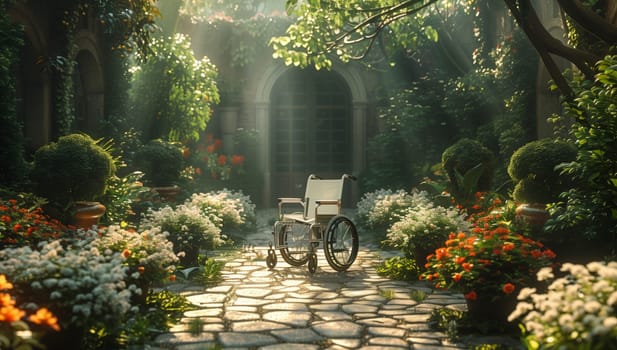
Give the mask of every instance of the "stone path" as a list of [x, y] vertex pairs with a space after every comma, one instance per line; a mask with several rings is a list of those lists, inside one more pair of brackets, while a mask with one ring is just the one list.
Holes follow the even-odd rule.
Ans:
[[[220, 349], [306, 350], [319, 349], [391, 349], [442, 350], [467, 348], [462, 344], [449, 343], [445, 334], [431, 330], [427, 323], [431, 310], [445, 306], [464, 309], [464, 300], [460, 295], [431, 290], [425, 283], [393, 281], [379, 276], [374, 267], [379, 260], [392, 256], [392, 252], [381, 251], [375, 243], [361, 244], [357, 260], [347, 272], [340, 273], [330, 268], [325, 259], [322, 248], [318, 250], [319, 265], [315, 274], [309, 274], [306, 266], [294, 267], [285, 263], [277, 252], [278, 264], [272, 271], [267, 268], [265, 260], [271, 229], [262, 227], [258, 232], [246, 238], [248, 242], [254, 242], [255, 246], [243, 250], [234, 257], [227, 257], [222, 283], [210, 288], [197, 285], [174, 285], [175, 291], [182, 293], [197, 309], [185, 313], [185, 317], [167, 333], [156, 337], [156, 347], [175, 350]], [[427, 298], [417, 302], [411, 295], [420, 290]], [[198, 334], [190, 331], [196, 328], [202, 331]]]

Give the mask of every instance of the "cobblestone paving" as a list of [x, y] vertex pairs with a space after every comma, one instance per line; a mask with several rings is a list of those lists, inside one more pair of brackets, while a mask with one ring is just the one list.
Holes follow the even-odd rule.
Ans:
[[[464, 300], [461, 295], [433, 290], [423, 283], [394, 281], [378, 276], [374, 264], [392, 255], [392, 252], [381, 251], [376, 244], [361, 244], [357, 259], [347, 272], [340, 273], [330, 268], [325, 259], [322, 248], [318, 250], [319, 265], [317, 271], [311, 275], [306, 266], [294, 267], [284, 263], [277, 251], [278, 263], [272, 271], [267, 268], [265, 258], [271, 233], [266, 227], [246, 239], [256, 245], [227, 258], [222, 282], [211, 288], [195, 285], [174, 285], [175, 291], [182, 293], [197, 309], [186, 312], [183, 319], [167, 333], [156, 337], [156, 346], [167, 349], [186, 350], [217, 348], [230, 349], [296, 350], [329, 349], [391, 349], [442, 350], [467, 348], [461, 344], [449, 343], [445, 334], [431, 330], [427, 324], [431, 310], [443, 306], [464, 309]], [[412, 299], [411, 294], [413, 290], [425, 292], [426, 299], [419, 302]], [[196, 323], [203, 331], [196, 336], [189, 331]]]

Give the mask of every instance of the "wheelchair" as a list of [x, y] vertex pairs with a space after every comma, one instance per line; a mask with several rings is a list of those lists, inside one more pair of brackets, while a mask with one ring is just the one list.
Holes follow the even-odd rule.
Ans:
[[[310, 175], [307, 180], [306, 189], [304, 198], [278, 198], [278, 218], [273, 227], [273, 239], [270, 243], [266, 263], [269, 269], [273, 269], [277, 263], [277, 258], [275, 250], [279, 250], [281, 256], [289, 265], [296, 266], [308, 265], [308, 270], [311, 274], [316, 271], [318, 264], [316, 250], [322, 245], [328, 264], [335, 270], [341, 272], [346, 271], [354, 262], [358, 253], [359, 241], [356, 227], [350, 218], [341, 214], [341, 200], [345, 180], [356, 180], [352, 175], [345, 174], [339, 179], [323, 179], [315, 175]], [[289, 212], [294, 207], [302, 210]]]

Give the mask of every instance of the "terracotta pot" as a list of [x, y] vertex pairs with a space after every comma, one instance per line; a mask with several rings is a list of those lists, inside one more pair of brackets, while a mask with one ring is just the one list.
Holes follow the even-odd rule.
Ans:
[[168, 202], [175, 202], [177, 196], [181, 189], [179, 186], [173, 185], [172, 186], [154, 187], [153, 186], [153, 190], [157, 192], [162, 199]]
[[94, 225], [97, 225], [100, 219], [104, 214], [106, 210], [105, 206], [98, 202], [79, 201], [74, 203], [73, 206], [72, 224], [78, 228], [89, 229]]
[[533, 228], [537, 229], [541, 229], [549, 218], [549, 214], [547, 210], [545, 204], [540, 204], [537, 203], [533, 204], [522, 204], [517, 207], [515, 211], [517, 218], [524, 221]]

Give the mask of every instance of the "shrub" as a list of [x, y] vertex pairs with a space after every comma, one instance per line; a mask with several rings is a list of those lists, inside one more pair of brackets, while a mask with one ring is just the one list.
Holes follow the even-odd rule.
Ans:
[[90, 201], [103, 194], [107, 181], [116, 170], [111, 154], [89, 136], [84, 134], [72, 134], [58, 138], [58, 142], [53, 142], [41, 147], [35, 152], [32, 178], [35, 183], [35, 192], [39, 195], [49, 199], [51, 203], [64, 210], [70, 204], [76, 201]]
[[203, 215], [205, 215], [222, 229], [242, 228], [246, 229], [254, 227], [256, 223], [255, 205], [252, 203], [251, 199], [240, 191], [236, 191], [225, 189], [206, 193], [195, 193], [187, 202], [187, 204], [198, 207], [201, 211]]
[[[494, 171], [493, 167], [494, 157], [491, 151], [479, 142], [471, 139], [463, 138], [446, 149], [442, 154], [442, 165], [450, 182], [451, 188], [451, 192], [455, 197], [458, 203], [463, 204], [472, 199], [471, 196], [479, 191], [486, 191], [490, 190]], [[463, 181], [463, 178], [468, 176], [469, 172], [477, 166], [481, 167], [476, 181]]]
[[384, 232], [395, 222], [405, 215], [409, 207], [413, 206], [414, 197], [416, 201], [430, 201], [426, 198], [420, 197], [415, 197], [401, 189], [394, 191], [387, 189], [380, 189], [375, 191], [365, 193], [357, 204], [357, 209], [356, 216], [358, 224], [369, 229], [376, 229]]
[[387, 234], [387, 242], [393, 246], [399, 249], [408, 256], [413, 256], [419, 262], [423, 264], [425, 256], [416, 256], [415, 252], [430, 253], [442, 245], [448, 239], [448, 235], [452, 232], [468, 231], [470, 225], [465, 219], [465, 214], [461, 214], [459, 210], [455, 208], [446, 208], [439, 206], [428, 205], [426, 206], [414, 206], [410, 208], [405, 216], [391, 226]]
[[181, 172], [183, 168], [183, 157], [181, 148], [174, 143], [168, 142], [158, 139], [150, 141], [136, 152], [135, 157], [135, 167], [144, 172], [145, 181], [150, 185], [155, 186], [167, 186], [175, 184], [179, 180]]
[[387, 277], [392, 279], [406, 281], [413, 281], [417, 280], [420, 272], [417, 265], [415, 260], [411, 258], [403, 257], [391, 257], [393, 258], [386, 259], [383, 263], [376, 267], [376, 270], [379, 275]]
[[543, 139], [528, 143], [520, 148], [512, 155], [508, 168], [508, 173], [512, 179], [516, 184], [514, 189], [513, 196], [516, 201], [528, 203], [549, 203], [557, 201], [560, 193], [566, 190], [571, 183], [566, 177], [560, 174], [560, 170], [555, 168], [559, 165], [573, 161], [576, 156], [576, 150], [574, 145], [563, 141], [559, 141], [551, 139]]
[[207, 216], [203, 215], [198, 207], [187, 205], [180, 205], [175, 208], [167, 206], [158, 210], [149, 210], [147, 215], [141, 222], [140, 229], [160, 229], [161, 231], [169, 233], [168, 239], [173, 243], [174, 252], [180, 256], [181, 262], [185, 265], [188, 263], [193, 264], [197, 262], [198, 253], [200, 249], [212, 249], [223, 243], [220, 228], [215, 225]]

